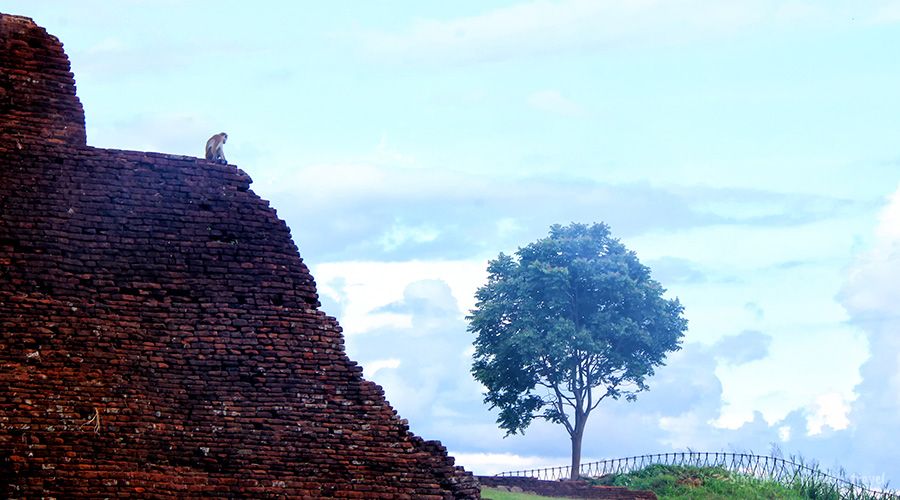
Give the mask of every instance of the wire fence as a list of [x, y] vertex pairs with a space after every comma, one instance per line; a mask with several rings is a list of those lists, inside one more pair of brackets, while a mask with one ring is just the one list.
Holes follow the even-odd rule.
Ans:
[[[598, 461], [582, 464], [580, 468], [581, 477], [596, 478], [611, 474], [623, 474], [640, 470], [652, 465], [707, 467], [719, 467], [731, 472], [759, 479], [775, 481], [789, 486], [818, 487], [824, 485], [834, 490], [841, 498], [883, 500], [900, 500], [900, 494], [889, 490], [873, 490], [861, 482], [831, 475], [819, 470], [817, 466], [811, 466], [776, 457], [722, 452], [678, 452], [672, 453], [644, 455]], [[559, 480], [571, 477], [571, 466], [504, 472], [496, 475], [503, 477], [531, 477], [544, 480]]]

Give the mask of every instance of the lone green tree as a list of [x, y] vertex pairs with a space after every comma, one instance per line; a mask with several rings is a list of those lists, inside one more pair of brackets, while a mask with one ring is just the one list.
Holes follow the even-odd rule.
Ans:
[[663, 362], [667, 353], [678, 350], [687, 324], [680, 301], [663, 298], [665, 290], [631, 251], [611, 235], [606, 224], [572, 224], [567, 226], [553, 225], [548, 236], [516, 251], [516, 258], [502, 253], [488, 265], [489, 281], [476, 292], [477, 304], [468, 317], [468, 330], [476, 335], [472, 373], [487, 389], [484, 402], [499, 410], [498, 424], [509, 435], [524, 431], [536, 417], [564, 426], [571, 439], [571, 478], [579, 477], [583, 434], [589, 414], [606, 398], [634, 400], [639, 392], [648, 389], [646, 381]]

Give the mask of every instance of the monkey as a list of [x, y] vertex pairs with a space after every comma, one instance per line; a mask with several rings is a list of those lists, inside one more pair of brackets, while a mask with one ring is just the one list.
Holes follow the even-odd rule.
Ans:
[[227, 140], [228, 136], [225, 132], [220, 132], [222, 133], [216, 134], [209, 138], [206, 144], [205, 156], [207, 160], [215, 161], [217, 163], [228, 164], [223, 152], [223, 146]]

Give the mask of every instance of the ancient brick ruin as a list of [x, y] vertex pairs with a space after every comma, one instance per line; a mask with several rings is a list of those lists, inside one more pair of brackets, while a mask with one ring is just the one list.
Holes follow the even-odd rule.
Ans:
[[0, 15], [0, 498], [80, 497], [417, 498], [478, 498], [477, 481], [455, 465], [441, 444], [416, 438], [386, 402], [381, 388], [363, 379], [360, 368], [346, 356], [338, 323], [319, 310], [315, 284], [286, 227], [272, 208], [249, 189], [251, 179], [237, 168], [192, 157], [87, 147], [83, 114], [67, 58], [59, 41], [27, 18]]

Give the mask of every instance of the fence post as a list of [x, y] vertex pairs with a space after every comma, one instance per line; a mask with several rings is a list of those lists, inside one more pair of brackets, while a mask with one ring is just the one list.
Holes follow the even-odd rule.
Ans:
[[[900, 493], [892, 491], [878, 491], [869, 489], [842, 478], [835, 477], [816, 469], [781, 458], [742, 453], [710, 452], [669, 452], [662, 454], [653, 454], [610, 459], [582, 464], [579, 472], [586, 471], [589, 478], [592, 472], [599, 476], [611, 473], [620, 474], [632, 472], [654, 464], [680, 466], [692, 465], [709, 467], [718, 466], [730, 471], [764, 479], [774, 480], [783, 484], [798, 482], [808, 484], [813, 481], [826, 482], [830, 484], [843, 496], [868, 498], [884, 500], [900, 500]], [[559, 474], [564, 471], [568, 478], [571, 474], [571, 466], [562, 467], [502, 472], [496, 474], [497, 477], [525, 476], [548, 480], [560, 478]]]

